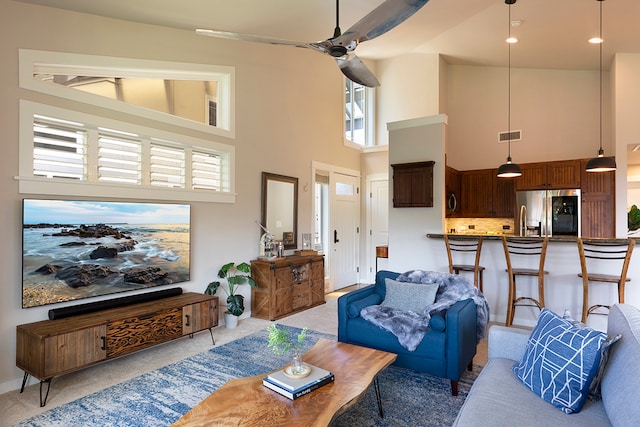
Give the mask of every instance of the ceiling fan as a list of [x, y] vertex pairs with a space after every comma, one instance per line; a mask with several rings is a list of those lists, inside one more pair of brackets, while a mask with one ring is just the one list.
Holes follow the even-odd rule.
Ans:
[[339, 24], [339, 0], [336, 0], [336, 25], [333, 36], [327, 40], [315, 42], [300, 42], [268, 37], [205, 29], [197, 29], [196, 33], [200, 35], [237, 40], [308, 48], [334, 57], [342, 73], [351, 80], [364, 86], [371, 87], [379, 86], [378, 80], [363, 62], [353, 53], [359, 43], [370, 40], [383, 34], [392, 29], [407, 19], [430, 0], [386, 0], [342, 34]]

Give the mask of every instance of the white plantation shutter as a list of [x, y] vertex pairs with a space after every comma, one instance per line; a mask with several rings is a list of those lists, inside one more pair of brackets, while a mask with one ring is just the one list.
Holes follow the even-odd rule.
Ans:
[[150, 185], [155, 186], [161, 186], [171, 188], [185, 188], [185, 161], [186, 155], [184, 149], [164, 146], [156, 144], [151, 144], [150, 151]]
[[47, 123], [43, 121], [34, 120], [33, 130], [34, 134], [33, 143], [33, 175], [49, 178], [62, 178], [80, 180], [86, 180], [87, 135], [86, 131], [60, 125]]
[[94, 116], [72, 113], [66, 114], [65, 110], [54, 109], [56, 113], [28, 112], [28, 122], [21, 116], [21, 125], [29, 130], [25, 137], [21, 127], [21, 156], [28, 155], [32, 159], [20, 162], [21, 192], [43, 194], [96, 196], [134, 198], [158, 198], [164, 200], [198, 201], [231, 203], [235, 202], [232, 174], [234, 154], [233, 147], [218, 143], [115, 121], [105, 121], [108, 127], [97, 125]]
[[123, 137], [100, 134], [98, 138], [98, 180], [117, 183], [140, 185], [142, 176], [141, 157], [142, 147], [140, 141], [129, 139]]
[[217, 154], [194, 150], [192, 153], [192, 189], [204, 189], [220, 191], [222, 190], [221, 178], [222, 173], [221, 156]]

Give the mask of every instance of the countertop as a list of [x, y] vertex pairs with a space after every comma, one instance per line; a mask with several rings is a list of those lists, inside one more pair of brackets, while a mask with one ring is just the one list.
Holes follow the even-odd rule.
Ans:
[[[459, 233], [453, 233], [447, 235], [460, 236], [469, 236], [482, 237], [486, 240], [493, 240], [500, 241], [503, 235], [507, 237], [514, 237], [514, 234], [489, 234], [491, 233], [483, 234]], [[578, 238], [571, 236], [549, 236], [549, 242], [576, 242]], [[445, 234], [441, 233], [428, 233], [426, 236], [429, 238], [443, 238]], [[603, 238], [598, 240], [608, 241], [607, 240], [613, 241], [617, 239]], [[515, 236], [517, 238], [521, 236]]]

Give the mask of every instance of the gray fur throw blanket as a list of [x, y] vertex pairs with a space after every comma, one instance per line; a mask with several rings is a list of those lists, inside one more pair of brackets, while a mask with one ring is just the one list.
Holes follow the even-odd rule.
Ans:
[[425, 308], [424, 312], [420, 314], [416, 313], [378, 305], [366, 306], [359, 315], [381, 328], [389, 331], [398, 337], [399, 343], [410, 351], [414, 351], [420, 343], [425, 335], [429, 330], [429, 322], [432, 314], [449, 308], [459, 301], [472, 298], [477, 308], [477, 341], [485, 337], [490, 311], [486, 299], [472, 283], [467, 279], [458, 275], [431, 271], [411, 270], [400, 275], [395, 280], [399, 282], [406, 282], [423, 284], [436, 282], [439, 286], [434, 303]]

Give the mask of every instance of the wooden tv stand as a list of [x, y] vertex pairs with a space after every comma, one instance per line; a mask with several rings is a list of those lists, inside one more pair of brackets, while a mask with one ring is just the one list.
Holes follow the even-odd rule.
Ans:
[[[40, 380], [40, 406], [45, 406], [52, 378], [59, 375], [69, 373], [98, 363], [131, 353], [201, 331], [208, 329], [215, 344], [212, 328], [218, 325], [218, 297], [194, 293], [185, 293], [180, 295], [163, 298], [147, 302], [133, 304], [55, 320], [46, 320], [17, 326], [16, 365], [25, 372], [22, 384], [21, 393], [30, 374]], [[46, 393], [43, 398], [43, 383], [47, 383]]]

